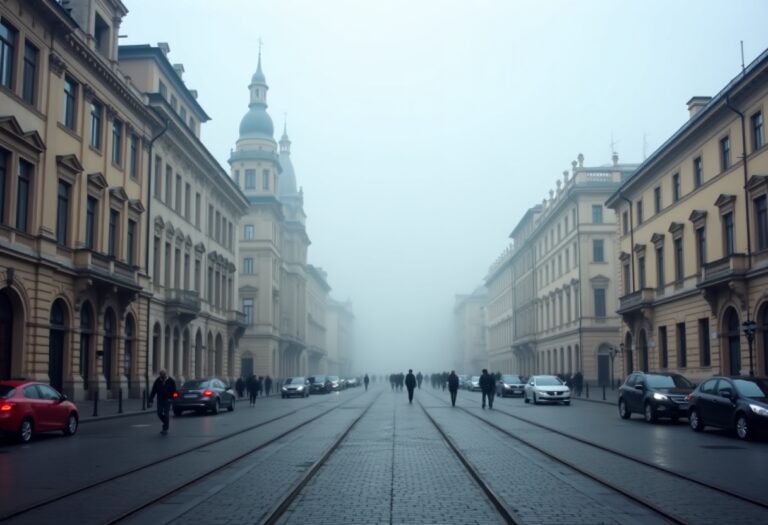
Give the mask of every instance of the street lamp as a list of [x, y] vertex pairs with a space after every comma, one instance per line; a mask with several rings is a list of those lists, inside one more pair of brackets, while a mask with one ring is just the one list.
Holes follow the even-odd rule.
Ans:
[[613, 391], [615, 387], [614, 378], [614, 360], [617, 355], [623, 354], [624, 344], [620, 343], [619, 347], [611, 347], [608, 354], [610, 358], [611, 364], [611, 369], [610, 373], [611, 379], [611, 388]]
[[753, 346], [754, 336], [756, 332], [757, 328], [757, 323], [752, 320], [748, 320], [742, 323], [742, 328], [745, 335], [747, 337], [749, 353], [749, 366], [750, 364], [749, 375], [754, 377], [753, 360]]

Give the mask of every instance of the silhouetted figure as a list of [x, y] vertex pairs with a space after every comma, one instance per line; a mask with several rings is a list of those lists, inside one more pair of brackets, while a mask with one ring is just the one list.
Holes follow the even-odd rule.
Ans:
[[266, 396], [270, 396], [272, 387], [272, 381], [271, 376], [267, 375], [264, 382], [265, 390], [265, 394]]
[[414, 390], [416, 386], [416, 378], [412, 372], [410, 368], [408, 373], [405, 377], [405, 385], [408, 391], [408, 395], [409, 403], [412, 403], [413, 398]]
[[239, 398], [243, 398], [245, 389], [245, 383], [242, 377], [239, 377], [236, 382], [235, 387], [238, 397]]
[[582, 393], [583, 381], [583, 376], [581, 372], [577, 371], [574, 375], [572, 380], [576, 395], [580, 397]]
[[452, 406], [455, 406], [457, 394], [459, 387], [459, 379], [454, 370], [453, 369], [448, 377], [448, 389], [450, 393], [451, 400]]
[[494, 376], [488, 373], [487, 369], [483, 369], [482, 374], [478, 382], [482, 392], [482, 407], [484, 410], [487, 399], [489, 409], [492, 409], [493, 402], [495, 391], [495, 383]]
[[151, 407], [155, 396], [157, 396], [157, 414], [162, 423], [162, 427], [161, 434], [166, 435], [169, 429], [171, 402], [173, 395], [176, 391], [176, 385], [174, 379], [168, 376], [165, 369], [159, 369], [159, 376], [154, 383], [149, 397], [148, 404]]
[[365, 374], [363, 383], [364, 381], [365, 391], [369, 390], [368, 389], [370, 380], [368, 374]]
[[422, 389], [421, 388], [423, 377], [422, 373], [419, 371], [416, 376], [417, 384], [418, 389]]
[[247, 378], [246, 383], [246, 387], [248, 391], [249, 395], [249, 404], [254, 407], [257, 395], [257, 381], [256, 376], [252, 374]]

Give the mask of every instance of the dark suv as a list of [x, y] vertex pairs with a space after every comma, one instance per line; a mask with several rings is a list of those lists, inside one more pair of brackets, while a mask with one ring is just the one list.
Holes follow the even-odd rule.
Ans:
[[308, 378], [310, 382], [310, 394], [325, 393], [330, 393], [332, 390], [332, 385], [330, 380], [328, 376], [322, 375], [316, 375]]
[[707, 426], [735, 429], [737, 436], [744, 440], [750, 439], [758, 433], [768, 431], [768, 378], [736, 376], [738, 377], [714, 377], [703, 382], [689, 397], [690, 408], [689, 421], [691, 428], [695, 431], [700, 432]]
[[619, 389], [618, 406], [620, 416], [625, 419], [629, 419], [632, 413], [642, 413], [647, 422], [653, 423], [660, 417], [666, 417], [675, 422], [681, 417], [688, 417], [688, 403], [687, 396], [694, 390], [695, 385], [681, 375], [672, 373], [653, 373], [635, 372], [630, 375]]

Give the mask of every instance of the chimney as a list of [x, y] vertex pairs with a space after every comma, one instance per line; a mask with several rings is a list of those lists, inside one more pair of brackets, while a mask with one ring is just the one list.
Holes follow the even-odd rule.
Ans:
[[183, 79], [183, 74], [185, 70], [183, 64], [179, 63], [175, 64], [173, 64], [173, 67], [180, 80]]
[[170, 50], [169, 44], [166, 42], [158, 42], [157, 46], [163, 53], [166, 57], [169, 54]]
[[693, 117], [705, 106], [711, 101], [712, 97], [704, 96], [693, 96], [687, 103], [688, 108], [689, 112], [689, 118]]

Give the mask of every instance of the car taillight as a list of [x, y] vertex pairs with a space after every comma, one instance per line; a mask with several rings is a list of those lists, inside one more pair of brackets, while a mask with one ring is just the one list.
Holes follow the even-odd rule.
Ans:
[[177, 392], [173, 392], [172, 397], [173, 399], [174, 397], [174, 399], [179, 397], [179, 393]]
[[210, 390], [205, 390], [202, 395], [205, 397], [210, 397], [214, 395], [214, 392]]
[[12, 410], [12, 409], [14, 406], [14, 404], [9, 402], [6, 402], [0, 405], [0, 412], [6, 412]]

